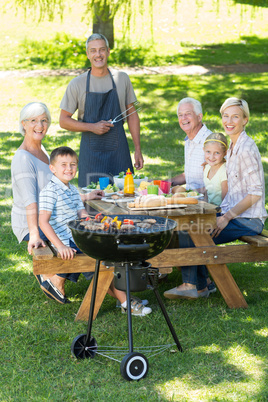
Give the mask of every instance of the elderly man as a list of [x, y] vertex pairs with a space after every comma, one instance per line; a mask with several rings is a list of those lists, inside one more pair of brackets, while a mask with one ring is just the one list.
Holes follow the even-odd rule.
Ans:
[[[130, 79], [126, 73], [108, 69], [108, 58], [110, 54], [109, 44], [105, 36], [98, 34], [93, 34], [86, 40], [86, 52], [91, 64], [91, 69], [72, 80], [69, 84], [60, 105], [61, 110], [60, 117], [60, 126], [67, 130], [75, 132], [82, 132], [79, 159], [79, 176], [78, 183], [80, 187], [86, 186], [92, 181], [97, 181], [100, 176], [109, 175], [116, 175], [120, 172], [129, 168], [133, 171], [131, 158], [126, 136], [123, 125], [125, 120], [118, 121], [112, 124], [111, 120], [129, 108], [126, 118], [135, 148], [135, 167], [140, 170], [143, 166], [143, 159], [140, 147], [140, 123], [138, 115], [135, 111], [134, 103], [136, 98]], [[78, 110], [78, 120], [72, 117], [76, 110]]]
[[[181, 128], [186, 134], [184, 155], [185, 161], [184, 172], [176, 177], [172, 178], [172, 185], [179, 185], [186, 184], [186, 189], [198, 190], [200, 193], [204, 187], [203, 174], [203, 164], [205, 160], [204, 156], [203, 145], [207, 137], [211, 132], [202, 121], [203, 116], [201, 103], [197, 100], [189, 97], [182, 99], [179, 103], [177, 109], [178, 120]], [[198, 297], [208, 297], [210, 293], [216, 292], [216, 285], [209, 279], [206, 266], [201, 266], [197, 269], [203, 269], [207, 277], [207, 289], [198, 293]], [[184, 232], [178, 232], [179, 242], [181, 248], [188, 247], [191, 242], [190, 236]], [[167, 291], [163, 294], [166, 298], [173, 299], [177, 297], [181, 297], [180, 292], [175, 288]]]
[[179, 185], [186, 184], [186, 189], [200, 190], [204, 187], [203, 176], [203, 164], [205, 160], [204, 157], [203, 144], [207, 137], [211, 132], [202, 121], [203, 116], [201, 103], [197, 100], [189, 97], [182, 99], [179, 103], [177, 109], [178, 120], [181, 129], [186, 133], [184, 157], [185, 159], [184, 173], [172, 178], [172, 185]]

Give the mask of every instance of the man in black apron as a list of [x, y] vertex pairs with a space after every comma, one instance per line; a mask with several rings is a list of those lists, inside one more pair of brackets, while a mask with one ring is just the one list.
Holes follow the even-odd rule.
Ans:
[[[79, 159], [79, 174], [78, 183], [80, 187], [85, 187], [92, 181], [96, 182], [102, 176], [113, 176], [129, 168], [133, 171], [131, 158], [126, 136], [123, 125], [123, 120], [113, 124], [110, 122], [118, 115], [133, 105], [136, 99], [133, 89], [127, 74], [116, 71], [111, 72], [108, 68], [107, 62], [110, 52], [108, 41], [102, 34], [93, 34], [88, 39], [86, 45], [88, 58], [91, 63], [91, 69], [70, 82], [61, 103], [60, 126], [70, 131], [82, 132]], [[143, 168], [143, 159], [140, 147], [140, 124], [138, 114], [134, 113], [127, 117], [128, 128], [132, 136], [135, 149], [135, 168], [139, 170]], [[71, 117], [78, 109], [78, 121]]]

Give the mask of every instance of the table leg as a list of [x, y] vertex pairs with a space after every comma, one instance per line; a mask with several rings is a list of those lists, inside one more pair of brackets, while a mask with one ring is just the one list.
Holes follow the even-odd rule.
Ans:
[[[109, 288], [114, 276], [113, 271], [107, 271], [100, 271], [99, 274], [95, 304], [93, 318], [94, 321], [96, 317]], [[91, 302], [91, 298], [93, 285], [93, 279], [86, 293], [76, 316], [75, 321], [88, 321], [89, 315], [89, 311]]]
[[[248, 306], [241, 292], [228, 268], [226, 264], [212, 264], [207, 266], [207, 267], [216, 284], [224, 299], [229, 308], [247, 308]], [[189, 232], [189, 234], [196, 247], [209, 246], [214, 246], [215, 244], [209, 234], [201, 233], [193, 233]]]

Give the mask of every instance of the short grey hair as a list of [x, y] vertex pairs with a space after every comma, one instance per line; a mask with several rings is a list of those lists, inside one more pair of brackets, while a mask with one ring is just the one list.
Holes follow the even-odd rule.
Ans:
[[202, 106], [200, 102], [199, 101], [195, 99], [190, 97], [188, 97], [181, 99], [182, 100], [178, 103], [177, 110], [177, 114], [178, 116], [178, 111], [180, 106], [183, 104], [188, 103], [193, 105], [193, 108], [196, 115], [203, 114], [202, 110]]
[[89, 36], [86, 42], [86, 50], [87, 52], [89, 42], [96, 40], [104, 40], [106, 45], [107, 49], [109, 49], [109, 43], [107, 39], [104, 35], [97, 33], [93, 33], [93, 34]]
[[238, 106], [242, 111], [245, 118], [249, 119], [250, 114], [249, 109], [248, 103], [245, 100], [234, 97], [229, 97], [231, 98], [227, 98], [220, 108], [220, 111], [221, 115], [224, 113], [225, 109], [231, 106]]
[[28, 119], [34, 118], [45, 113], [48, 120], [48, 129], [51, 123], [51, 116], [49, 110], [45, 104], [41, 102], [31, 102], [26, 105], [23, 108], [20, 113], [19, 127], [19, 131], [24, 137], [25, 133], [25, 130], [22, 124], [22, 122]]

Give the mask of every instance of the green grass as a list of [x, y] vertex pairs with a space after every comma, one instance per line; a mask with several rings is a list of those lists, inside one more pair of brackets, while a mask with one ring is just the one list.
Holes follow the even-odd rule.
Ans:
[[[84, 361], [77, 361], [71, 356], [70, 347], [73, 339], [78, 335], [86, 332], [86, 322], [74, 322], [74, 318], [88, 286], [87, 281], [82, 277], [77, 284], [68, 283], [66, 287], [67, 295], [73, 303], [62, 307], [44, 297], [32, 273], [31, 257], [27, 255], [26, 244], [19, 245], [12, 232], [10, 223], [11, 197], [10, 164], [14, 153], [23, 139], [17, 129], [19, 111], [26, 102], [36, 99], [45, 101], [51, 110], [53, 123], [43, 144], [49, 152], [56, 146], [66, 144], [79, 151], [80, 135], [64, 131], [58, 127], [59, 103], [70, 77], [60, 77], [13, 78], [9, 77], [1, 81], [0, 117], [1, 121], [0, 147], [1, 157], [0, 217], [1, 259], [0, 288], [0, 358], [1, 362], [0, 401], [117, 401], [250, 401], [264, 401], [268, 400], [267, 377], [268, 334], [267, 319], [268, 288], [267, 283], [267, 262], [247, 264], [230, 264], [229, 268], [243, 293], [249, 306], [249, 310], [229, 310], [219, 292], [206, 300], [188, 301], [164, 301], [184, 352], [172, 352], [175, 348], [149, 359], [149, 372], [147, 378], [139, 382], [127, 382], [121, 377], [119, 364], [100, 356]], [[135, 76], [131, 78], [143, 108], [141, 115], [142, 147], [145, 159], [145, 173], [154, 178], [163, 178], [183, 170], [183, 133], [179, 130], [176, 115], [176, 104], [181, 97], [188, 95], [199, 98], [204, 106], [205, 115], [204, 120], [212, 130], [222, 130], [218, 110], [223, 100], [230, 95], [244, 96], [248, 99], [252, 112], [247, 132], [255, 138], [262, 154], [267, 183], [268, 177], [267, 117], [264, 113], [267, 96], [265, 85], [267, 74], [231, 75], [222, 76], [181, 77], [171, 76]], [[100, 346], [127, 346], [127, 320], [115, 306], [115, 301], [107, 295], [98, 316], [93, 325], [92, 333]], [[149, 299], [154, 313], [143, 319], [133, 318], [134, 348], [169, 343], [173, 341], [152, 292], [146, 291], [137, 295]], [[182, 281], [180, 273], [175, 271], [168, 277], [168, 282], [160, 285], [160, 294]], [[129, 145], [133, 153], [132, 141]]]
[[[10, 169], [11, 160], [22, 139], [18, 131], [19, 112], [28, 101], [39, 100], [47, 104], [52, 114], [52, 125], [43, 144], [49, 152], [58, 145], [67, 145], [79, 151], [80, 135], [64, 131], [58, 126], [59, 104], [71, 76], [25, 78], [14, 75], [0, 80], [1, 95], [0, 100], [0, 242], [1, 269], [0, 274], [0, 402], [53, 401], [80, 402], [87, 401], [189, 401], [224, 402], [234, 401], [263, 402], [268, 400], [267, 373], [268, 337], [267, 314], [268, 291], [267, 282], [267, 262], [246, 264], [230, 264], [229, 267], [249, 306], [248, 310], [229, 310], [218, 291], [207, 300], [187, 301], [164, 301], [185, 353], [173, 352], [175, 348], [149, 359], [149, 372], [147, 378], [139, 382], [127, 382], [121, 377], [119, 363], [97, 356], [92, 360], [77, 361], [71, 357], [70, 346], [75, 336], [86, 332], [86, 322], [74, 322], [74, 318], [88, 286], [87, 281], [82, 277], [77, 284], [67, 283], [66, 290], [72, 304], [60, 306], [44, 297], [32, 273], [32, 262], [24, 244], [19, 245], [11, 230], [10, 215], [12, 203]], [[201, 0], [178, 1], [175, 13], [172, 0], [154, 2], [154, 45], [151, 36], [147, 13], [140, 16], [134, 8], [133, 15], [138, 15], [135, 24], [131, 19], [131, 35], [123, 40], [124, 28], [120, 13], [116, 18], [116, 50], [111, 53], [111, 64], [124, 65], [207, 64], [211, 65], [249, 63], [267, 63], [267, 29], [268, 9], [266, 0]], [[261, 152], [266, 182], [266, 207], [268, 207], [267, 73], [194, 76], [132, 76], [131, 80], [143, 108], [141, 112], [141, 140], [145, 163], [144, 172], [151, 178], [164, 178], [183, 171], [183, 132], [179, 129], [176, 114], [176, 105], [183, 96], [194, 96], [202, 102], [204, 110], [204, 120], [211, 130], [223, 131], [218, 110], [227, 96], [241, 96], [248, 100], [251, 112], [250, 122], [246, 130], [255, 140]], [[7, 12], [0, 15], [0, 69], [82, 68], [87, 67], [83, 44], [90, 32], [88, 19], [81, 20], [84, 10], [82, 4], [69, 6], [62, 22], [57, 15], [54, 22], [38, 22], [30, 11], [15, 13], [13, 5], [9, 1]], [[107, 295], [91, 331], [99, 345], [127, 346], [127, 320], [115, 306], [115, 301]], [[137, 294], [149, 300], [154, 312], [144, 319], [133, 318], [134, 347], [171, 343], [172, 338], [151, 291]], [[160, 294], [182, 281], [180, 273], [174, 270], [166, 283], [159, 285]], [[130, 149], [133, 154], [133, 144], [129, 138]]]

